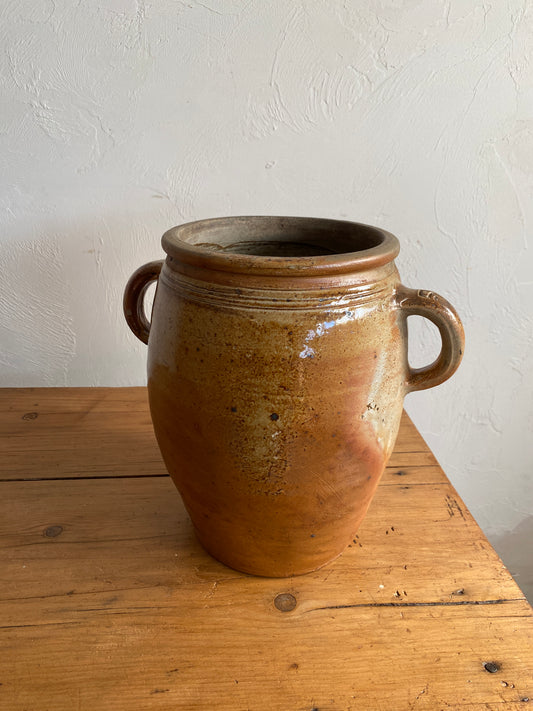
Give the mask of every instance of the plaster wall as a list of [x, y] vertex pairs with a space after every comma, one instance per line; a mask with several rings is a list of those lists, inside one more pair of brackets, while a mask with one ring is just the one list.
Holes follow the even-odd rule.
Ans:
[[[346, 218], [383, 226], [398, 235], [403, 246], [398, 264], [406, 285], [436, 290], [454, 302], [464, 320], [468, 343], [462, 367], [453, 379], [435, 390], [408, 396], [406, 406], [464, 499], [526, 592], [533, 596], [533, 374], [533, 267], [531, 237], [533, 218], [533, 73], [530, 59], [533, 36], [533, 6], [521, 0], [489, 3], [475, 0], [328, 0], [204, 0], [87, 0], [11, 0], [0, 3], [0, 157], [0, 249], [0, 386], [129, 385], [145, 383], [145, 348], [129, 333], [120, 311], [123, 286], [134, 268], [161, 255], [159, 237], [169, 226], [193, 219], [234, 214], [294, 214]], [[411, 351], [414, 364], [426, 363], [437, 346], [429, 325], [411, 328]]]

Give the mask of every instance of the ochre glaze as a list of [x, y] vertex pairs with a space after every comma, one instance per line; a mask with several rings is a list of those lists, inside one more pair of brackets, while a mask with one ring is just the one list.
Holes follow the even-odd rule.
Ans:
[[[143, 340], [148, 339], [148, 386], [154, 430], [166, 465], [184, 501], [202, 545], [217, 559], [245, 573], [281, 577], [309, 572], [337, 557], [353, 538], [367, 510], [394, 444], [406, 392], [442, 382], [457, 367], [462, 353], [462, 329], [451, 305], [430, 292], [416, 292], [401, 286], [393, 260], [399, 248], [393, 235], [357, 224], [305, 218], [225, 218], [186, 225], [167, 232], [163, 242], [168, 255], [165, 265], [147, 264], [132, 277], [125, 296], [125, 312], [132, 329]], [[444, 344], [438, 361], [425, 369], [412, 372], [407, 363], [406, 317], [410, 312], [426, 315], [439, 326]], [[160, 271], [150, 324], [144, 316], [141, 296]]]

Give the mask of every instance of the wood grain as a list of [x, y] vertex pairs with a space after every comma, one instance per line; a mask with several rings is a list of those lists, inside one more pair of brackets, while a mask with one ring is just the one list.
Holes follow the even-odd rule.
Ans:
[[[21, 389], [0, 389], [0, 426], [2, 431], [0, 479], [18, 479], [22, 480], [64, 478], [135, 476], [162, 476], [167, 474], [153, 433], [145, 388], [25, 388]], [[404, 412], [396, 447], [389, 462], [390, 467], [437, 465], [436, 460]]]
[[[404, 418], [397, 448], [404, 464], [388, 467], [362, 528], [343, 555], [332, 564], [310, 575], [285, 579], [266, 579], [243, 575], [216, 562], [201, 549], [171, 479], [144, 471], [142, 447], [126, 453], [127, 443], [144, 441], [148, 458], [158, 462], [143, 389], [2, 391], [2, 428], [9, 433], [10, 457], [1, 456], [0, 520], [0, 707], [9, 711], [175, 709], [238, 711], [308, 711], [317, 710], [362, 711], [525, 709], [533, 698], [533, 615], [528, 604], [409, 420]], [[55, 476], [39, 477], [37, 459], [46, 453], [56, 463]], [[21, 420], [29, 406], [40, 409], [37, 418]], [[90, 461], [75, 458], [76, 442]], [[433, 462], [417, 465], [419, 453]], [[487, 662], [495, 665], [494, 674], [486, 670]]]

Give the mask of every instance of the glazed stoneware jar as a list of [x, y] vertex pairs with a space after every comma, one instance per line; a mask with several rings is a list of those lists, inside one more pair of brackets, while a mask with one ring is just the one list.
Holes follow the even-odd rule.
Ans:
[[[181, 495], [202, 545], [218, 560], [238, 570], [256, 575], [280, 577], [310, 572], [336, 558], [352, 540], [368, 508], [394, 444], [406, 393], [442, 384], [458, 367], [463, 351], [463, 329], [453, 306], [433, 292], [403, 287], [394, 262], [399, 250], [398, 240], [389, 232], [362, 224], [325, 219], [284, 217], [231, 217], [194, 222], [171, 229], [162, 238], [167, 260], [144, 265], [131, 276], [125, 291], [124, 308], [127, 321], [135, 335], [148, 345], [148, 389], [153, 426], [165, 464]], [[442, 345], [437, 361], [421, 369], [411, 369], [407, 357], [407, 316], [415, 314], [429, 318], [440, 330]], [[158, 280], [150, 322], [144, 313], [143, 297], [148, 285]]]

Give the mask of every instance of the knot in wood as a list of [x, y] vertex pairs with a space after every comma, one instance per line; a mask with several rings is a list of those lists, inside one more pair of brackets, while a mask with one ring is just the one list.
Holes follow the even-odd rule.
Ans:
[[495, 673], [499, 671], [500, 669], [500, 665], [496, 662], [485, 662], [483, 665], [486, 671], [490, 673]]
[[58, 525], [48, 526], [44, 531], [44, 536], [46, 537], [53, 538], [61, 534], [63, 530], [62, 526]]
[[283, 593], [276, 596], [274, 600], [274, 604], [277, 609], [282, 612], [287, 612], [291, 611], [296, 607], [297, 603], [296, 599], [293, 594], [287, 593]]

